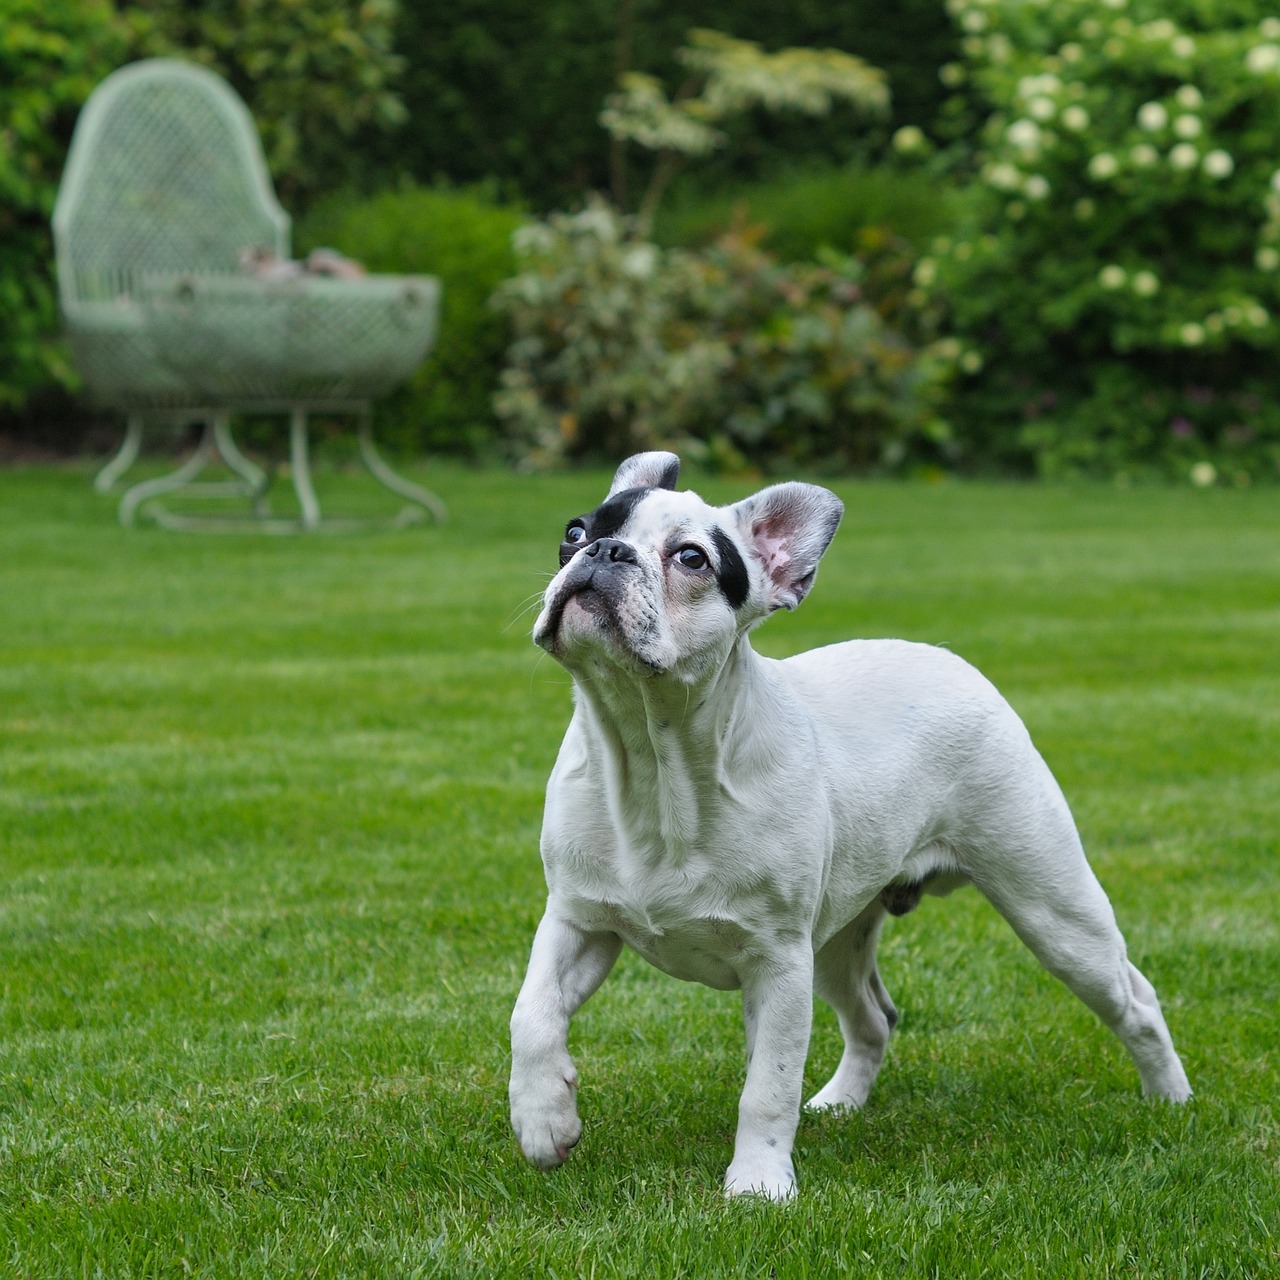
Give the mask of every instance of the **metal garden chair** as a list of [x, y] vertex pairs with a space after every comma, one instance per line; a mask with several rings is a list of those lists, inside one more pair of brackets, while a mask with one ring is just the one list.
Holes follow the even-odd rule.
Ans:
[[[184, 487], [192, 494], [246, 495], [261, 526], [278, 531], [319, 528], [323, 522], [310, 473], [308, 419], [312, 413], [357, 415], [360, 456], [378, 481], [416, 505], [401, 512], [400, 521], [425, 511], [442, 520], [446, 510], [436, 495], [394, 473], [373, 445], [370, 402], [399, 384], [418, 366], [435, 340], [440, 288], [435, 277], [380, 275], [340, 278], [311, 274], [289, 260], [289, 218], [275, 198], [254, 123], [243, 103], [223, 80], [205, 69], [167, 58], [133, 63], [108, 76], [92, 93], [77, 122], [53, 218], [60, 304], [71, 355], [91, 401], [126, 414], [126, 435], [120, 450], [94, 481], [104, 492], [131, 466], [148, 422], [203, 422], [203, 435], [193, 455], [169, 476], [135, 484], [123, 494], [120, 521], [131, 525], [143, 504]], [[265, 499], [270, 477], [236, 446], [228, 422], [234, 413], [289, 414], [291, 473], [302, 516], [294, 521], [272, 519]], [[162, 524], [192, 528], [219, 522], [182, 517], [153, 502], [147, 511]], [[218, 457], [233, 471], [232, 481], [195, 483], [201, 471]]]

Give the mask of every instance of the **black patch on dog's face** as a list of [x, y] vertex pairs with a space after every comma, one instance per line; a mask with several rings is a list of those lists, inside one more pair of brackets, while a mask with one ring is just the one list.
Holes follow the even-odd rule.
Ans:
[[718, 580], [720, 587], [728, 602], [735, 611], [745, 603], [750, 592], [750, 580], [746, 565], [735, 543], [722, 529], [715, 527], [711, 535], [719, 560]]
[[[600, 539], [615, 536], [628, 522], [635, 507], [644, 497], [653, 492], [652, 488], [643, 487], [624, 490], [612, 496], [593, 512], [571, 521], [566, 531], [566, 537], [560, 547], [560, 564], [563, 568], [578, 550]], [[568, 540], [569, 530], [577, 527], [585, 530], [585, 537], [575, 543]]]

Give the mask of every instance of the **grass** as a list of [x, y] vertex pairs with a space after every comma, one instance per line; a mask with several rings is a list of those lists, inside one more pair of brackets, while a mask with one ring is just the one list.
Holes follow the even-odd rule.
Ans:
[[[881, 968], [903, 1016], [869, 1107], [850, 1118], [805, 1118], [796, 1147], [801, 1196], [786, 1208], [721, 1199], [744, 1063], [737, 1001], [625, 960], [574, 1024], [586, 1134], [570, 1165], [547, 1177], [524, 1165], [506, 1126], [506, 1025], [542, 900], [537, 844], [541, 790], [569, 709], [567, 679], [530, 647], [522, 608], [547, 578], [563, 518], [596, 502], [604, 476], [531, 478], [437, 467], [429, 476], [455, 511], [443, 530], [295, 540], [125, 532], [79, 468], [0, 471], [0, 1275], [19, 1277], [799, 1276], [1252, 1277], [1280, 1274], [1280, 836], [1280, 513], [1274, 492], [843, 484], [849, 514], [809, 602], [759, 632], [759, 647], [776, 655], [849, 635], [896, 634], [948, 644], [985, 669], [1021, 712], [1066, 789], [1137, 962], [1156, 983], [1198, 1096], [1186, 1109], [1140, 1102], [1136, 1074], [1117, 1043], [1038, 966], [974, 892], [931, 901], [887, 931]], [[807, 1083], [819, 1086], [839, 1055], [834, 1017], [819, 1007]], [[367, 480], [327, 474], [320, 486], [356, 501]], [[708, 497], [741, 496], [745, 485], [706, 482]]]

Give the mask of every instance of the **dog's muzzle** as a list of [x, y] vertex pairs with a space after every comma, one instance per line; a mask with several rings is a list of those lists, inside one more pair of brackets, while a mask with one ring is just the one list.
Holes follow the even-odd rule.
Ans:
[[547, 611], [545, 621], [535, 636], [535, 642], [544, 647], [554, 644], [558, 636], [564, 611], [571, 599], [591, 592], [603, 606], [611, 603], [619, 588], [619, 579], [638, 565], [637, 553], [630, 544], [614, 538], [601, 538], [589, 544], [578, 553], [562, 573], [556, 593]]

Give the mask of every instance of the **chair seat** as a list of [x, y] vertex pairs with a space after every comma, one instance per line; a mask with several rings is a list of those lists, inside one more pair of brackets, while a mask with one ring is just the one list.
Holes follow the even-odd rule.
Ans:
[[393, 389], [416, 369], [434, 342], [440, 285], [435, 277], [382, 275], [349, 280], [304, 276], [282, 282], [244, 276], [183, 274], [167, 278], [147, 276], [142, 303], [148, 332], [165, 367], [205, 402], [215, 405], [287, 400], [369, 400]]

